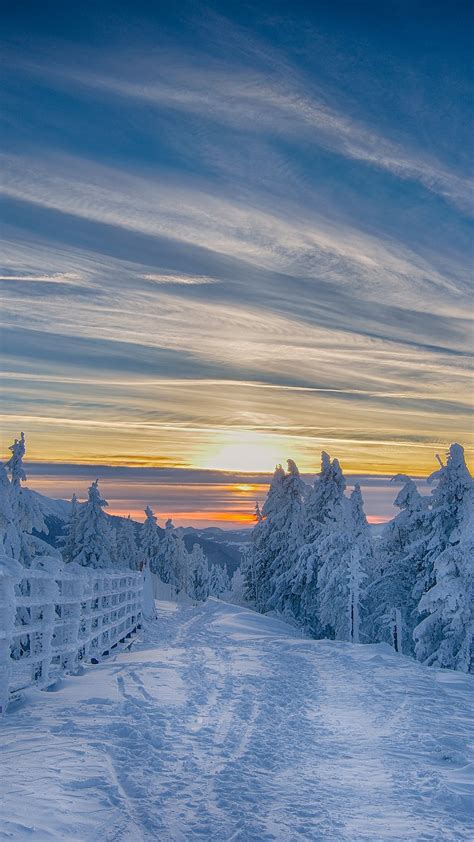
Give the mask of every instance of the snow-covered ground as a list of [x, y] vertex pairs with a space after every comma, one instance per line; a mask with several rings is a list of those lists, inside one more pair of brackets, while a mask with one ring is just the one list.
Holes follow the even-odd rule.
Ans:
[[53, 692], [32, 691], [1, 720], [2, 747], [0, 763], [1, 839], [123, 842], [182, 840], [350, 840], [472, 840], [474, 836], [474, 678], [457, 673], [432, 670], [392, 653], [386, 645], [361, 646], [304, 640], [285, 624], [212, 599], [199, 608], [158, 602], [159, 620], [147, 628], [142, 643], [76, 677], [66, 677]]

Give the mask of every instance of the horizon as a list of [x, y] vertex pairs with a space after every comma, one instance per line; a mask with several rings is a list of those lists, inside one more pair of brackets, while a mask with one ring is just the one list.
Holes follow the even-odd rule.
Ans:
[[[225, 524], [247, 521], [251, 494], [262, 500], [262, 484], [237, 481], [248, 472], [266, 476], [275, 464], [293, 457], [304, 476], [317, 474], [320, 450], [339, 458], [347, 476], [365, 474], [368, 517], [387, 518], [394, 511], [387, 487], [370, 485], [369, 477], [430, 474], [452, 440], [463, 443], [468, 463], [474, 464], [472, 369], [472, 111], [470, 107], [471, 46], [469, 5], [428, 3], [363, 4], [318, 2], [297, 12], [287, 4], [183, 3], [169, 9], [144, 2], [87, 4], [78, 14], [68, 4], [26, 2], [5, 12], [3, 38], [3, 256], [0, 263], [2, 450], [25, 428], [28, 440], [27, 463], [64, 464], [70, 480], [39, 474], [41, 486], [72, 491], [74, 465], [169, 469], [175, 472], [160, 501], [158, 485], [150, 489], [158, 505], [190, 522]], [[105, 481], [114, 511], [139, 511], [147, 490], [145, 473], [139, 489], [118, 474], [115, 483]], [[228, 488], [210, 478], [198, 492], [185, 471], [229, 472]]]
[[[262, 507], [273, 472], [240, 472], [206, 469], [98, 465], [36, 462], [26, 459], [25, 466], [28, 480], [27, 485], [33, 490], [53, 499], [70, 500], [74, 492], [80, 500], [87, 499], [87, 490], [93, 479], [99, 479], [101, 490], [109, 505], [105, 509], [109, 514], [144, 521], [144, 508], [149, 504], [162, 524], [171, 517], [175, 526], [201, 528], [218, 527], [225, 530], [251, 528], [254, 524], [254, 508], [257, 500]], [[360, 483], [368, 522], [373, 525], [388, 523], [399, 511], [393, 504], [401, 483], [393, 483], [391, 475], [351, 473], [344, 472], [349, 494], [355, 483]], [[422, 494], [429, 495], [433, 487], [428, 482], [428, 475], [412, 476]], [[301, 472], [302, 480], [311, 485], [319, 471]], [[433, 471], [440, 467], [434, 458]]]

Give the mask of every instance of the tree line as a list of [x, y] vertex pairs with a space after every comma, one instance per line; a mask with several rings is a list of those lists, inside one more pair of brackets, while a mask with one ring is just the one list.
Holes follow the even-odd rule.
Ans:
[[400, 651], [426, 664], [474, 672], [473, 642], [474, 636], [474, 497], [473, 480], [466, 465], [462, 445], [452, 444], [445, 464], [439, 459], [439, 468], [427, 479], [435, 485], [431, 496], [421, 495], [413, 478], [400, 474], [392, 479], [402, 486], [395, 500], [399, 513], [385, 528], [379, 540], [374, 539], [365, 514], [360, 486], [356, 484], [350, 496], [346, 496], [346, 482], [339, 461], [323, 452], [320, 473], [311, 487], [304, 483], [294, 462], [289, 459], [287, 472], [277, 465], [263, 508], [256, 506], [256, 520], [250, 548], [243, 563], [246, 600], [260, 612], [276, 612], [298, 625], [308, 636], [368, 643], [386, 641]]
[[104, 509], [108, 504], [101, 494], [97, 479], [89, 487], [87, 500], [81, 504], [73, 494], [66, 532], [60, 539], [57, 550], [33, 533], [47, 534], [48, 530], [37, 498], [24, 484], [27, 479], [23, 463], [26, 449], [25, 438], [22, 434], [10, 447], [11, 457], [6, 463], [0, 463], [0, 545], [6, 555], [29, 567], [37, 556], [56, 555], [66, 562], [99, 569], [116, 568], [142, 569], [146, 566], [166, 584], [170, 585], [175, 594], [186, 593], [193, 601], [204, 601], [209, 595], [220, 596], [229, 590], [230, 584], [226, 570], [219, 565], [210, 563], [199, 544], [194, 544], [191, 553], [187, 551], [183, 539], [175, 529], [171, 519], [167, 520], [164, 531], [158, 526], [157, 518], [150, 507], [145, 508], [145, 522], [139, 526], [129, 517], [123, 519], [117, 529]]

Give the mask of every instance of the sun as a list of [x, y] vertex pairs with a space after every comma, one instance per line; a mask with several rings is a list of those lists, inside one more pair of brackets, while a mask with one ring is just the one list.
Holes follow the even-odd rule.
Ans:
[[220, 434], [220, 439], [205, 455], [205, 467], [210, 469], [217, 470], [250, 473], [268, 473], [272, 472], [276, 464], [284, 459], [281, 446], [277, 442], [270, 440], [263, 435], [246, 432], [233, 432], [231, 433]]

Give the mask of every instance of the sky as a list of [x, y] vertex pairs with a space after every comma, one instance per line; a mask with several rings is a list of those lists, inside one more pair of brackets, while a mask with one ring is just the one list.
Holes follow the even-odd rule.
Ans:
[[90, 479], [104, 478], [112, 511], [138, 514], [146, 501], [183, 523], [231, 525], [249, 522], [254, 498], [261, 499], [274, 464], [292, 457], [306, 475], [317, 473], [322, 449], [339, 458], [347, 475], [363, 475], [367, 511], [373, 521], [392, 516], [390, 476], [401, 471], [422, 478], [436, 468], [435, 458], [454, 440], [463, 444], [473, 465], [472, 386], [472, 6], [465, 2], [431, 2], [195, 3], [23, 2], [4, 6], [2, 60], [2, 254], [0, 263], [2, 450], [24, 429], [33, 486], [54, 496], [69, 496], [76, 487], [84, 495]]

